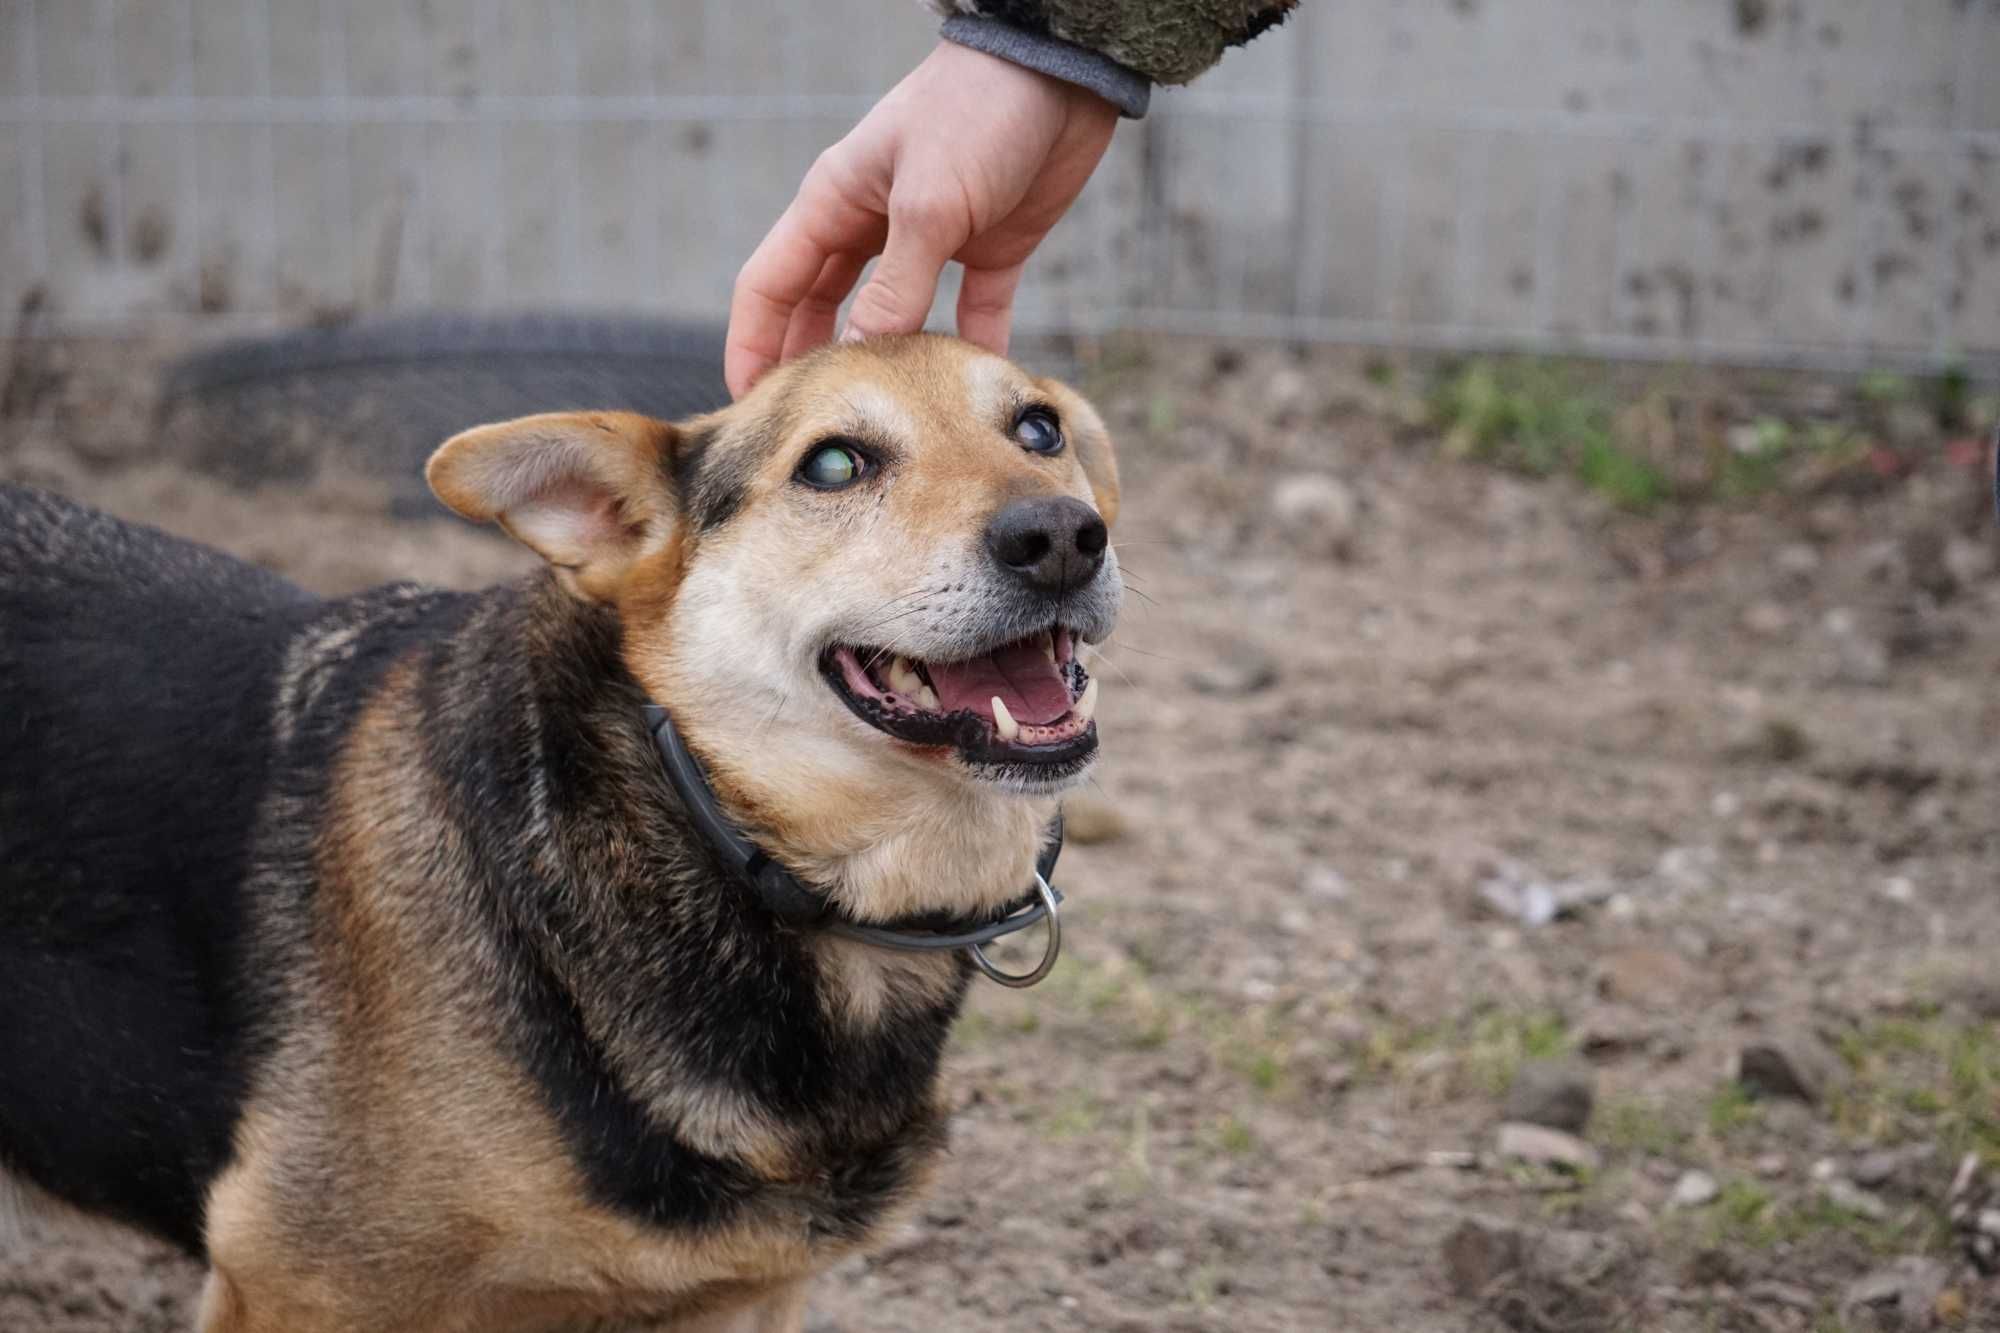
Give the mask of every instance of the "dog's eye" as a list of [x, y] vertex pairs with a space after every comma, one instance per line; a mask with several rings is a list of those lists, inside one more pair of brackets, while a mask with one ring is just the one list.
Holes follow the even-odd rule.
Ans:
[[1053, 412], [1043, 407], [1031, 407], [1022, 412], [1014, 424], [1013, 437], [1027, 450], [1042, 454], [1054, 454], [1061, 451], [1064, 441], [1058, 420]]
[[836, 443], [823, 445], [807, 455], [800, 465], [797, 474], [805, 483], [816, 488], [830, 490], [843, 488], [857, 480], [866, 472], [866, 462], [860, 454], [848, 446]]

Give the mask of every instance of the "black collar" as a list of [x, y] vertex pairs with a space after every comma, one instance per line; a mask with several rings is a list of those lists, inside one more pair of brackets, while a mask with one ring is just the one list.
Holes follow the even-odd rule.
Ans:
[[[823, 930], [886, 948], [916, 951], [966, 949], [987, 976], [1008, 986], [1028, 986], [1042, 979], [1053, 966], [1061, 946], [1058, 907], [1063, 897], [1047, 883], [1062, 847], [1063, 822], [1059, 813], [1036, 866], [1035, 883], [1022, 897], [994, 911], [969, 917], [935, 913], [908, 916], [875, 926], [851, 920], [828, 896], [807, 886], [749, 840], [722, 812], [700, 763], [689, 751], [665, 709], [649, 703], [642, 710], [670, 781], [686, 812], [728, 871], [771, 913], [794, 928]], [[1041, 963], [1027, 974], [1009, 974], [993, 967], [980, 946], [1047, 920], [1049, 941]]]

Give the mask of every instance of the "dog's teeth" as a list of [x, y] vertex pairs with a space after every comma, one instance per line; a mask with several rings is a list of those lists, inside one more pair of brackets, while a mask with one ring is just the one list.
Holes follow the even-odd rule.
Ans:
[[1011, 743], [1018, 738], [1020, 730], [1019, 724], [1013, 719], [999, 695], [991, 699], [996, 734], [1004, 741]]
[[889, 683], [894, 691], [907, 697], [915, 697], [922, 686], [921, 680], [905, 658], [898, 656], [892, 662], [888, 675]]
[[1081, 721], [1088, 722], [1093, 718], [1098, 696], [1099, 681], [1092, 679], [1072, 708], [1073, 715]]
[[1050, 663], [1056, 662], [1055, 631], [1051, 630], [1043, 645], [1045, 656]]
[[929, 685], [920, 685], [915, 695], [915, 700], [922, 708], [928, 711], [937, 711], [939, 707], [939, 700], [934, 690]]

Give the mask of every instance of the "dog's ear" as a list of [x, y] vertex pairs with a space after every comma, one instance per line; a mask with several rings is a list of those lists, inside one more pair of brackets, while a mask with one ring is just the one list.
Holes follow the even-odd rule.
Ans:
[[1044, 378], [1039, 385], [1056, 403], [1067, 437], [1090, 486], [1097, 509], [1107, 527], [1116, 523], [1120, 493], [1115, 451], [1108, 429], [1094, 407], [1080, 393], [1058, 381]]
[[474, 522], [495, 522], [562, 572], [568, 585], [593, 600], [611, 600], [636, 557], [669, 537], [677, 516], [668, 475], [679, 432], [672, 425], [629, 412], [547, 413], [474, 428], [450, 438], [431, 456], [425, 478], [441, 502]]

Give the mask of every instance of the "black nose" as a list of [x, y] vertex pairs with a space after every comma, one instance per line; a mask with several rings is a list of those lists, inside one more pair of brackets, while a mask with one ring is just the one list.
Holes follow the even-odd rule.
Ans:
[[1093, 577], [1102, 565], [1108, 537], [1106, 526], [1095, 511], [1074, 497], [1045, 497], [1011, 501], [992, 517], [985, 532], [988, 549], [1003, 568], [1035, 589], [1060, 593], [1078, 587]]

